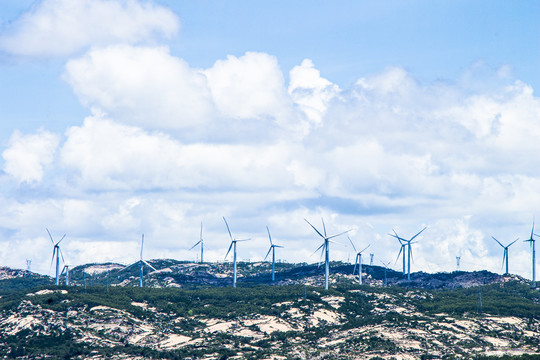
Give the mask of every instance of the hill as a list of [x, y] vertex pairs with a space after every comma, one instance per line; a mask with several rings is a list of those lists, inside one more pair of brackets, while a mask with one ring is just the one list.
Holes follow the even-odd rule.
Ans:
[[[153, 287], [139, 288], [136, 275], [116, 264], [95, 264], [73, 269], [73, 280], [78, 286], [51, 286], [51, 280], [36, 274], [12, 272], [1, 281], [2, 293], [0, 300], [0, 352], [6, 358], [31, 358], [118, 359], [222, 359], [226, 358], [269, 359], [387, 359], [473, 358], [540, 359], [540, 292], [531, 288], [519, 278], [482, 272], [476, 273], [414, 274], [412, 282], [404, 282], [401, 273], [387, 272], [388, 287], [383, 287], [384, 268], [365, 267], [368, 285], [357, 285], [350, 273], [350, 265], [335, 263], [333, 267], [332, 288], [326, 291], [316, 285], [322, 281], [317, 265], [297, 264], [280, 264], [279, 279], [282, 286], [267, 286], [268, 275], [260, 271], [264, 264], [244, 264], [239, 288], [231, 288], [226, 264], [193, 264], [158, 259], [151, 263], [159, 270], [146, 275], [145, 282]], [[49, 282], [33, 288], [21, 288], [21, 278]], [[487, 285], [472, 286], [481, 281]]]

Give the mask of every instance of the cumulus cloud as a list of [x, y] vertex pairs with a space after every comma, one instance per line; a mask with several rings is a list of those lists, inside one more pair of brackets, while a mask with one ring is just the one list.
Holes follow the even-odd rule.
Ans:
[[205, 76], [200, 71], [193, 69], [183, 60], [170, 55], [167, 47], [137, 47], [125, 45], [117, 45], [90, 51], [82, 57], [68, 61], [63, 78], [71, 85], [83, 104], [106, 113], [119, 120], [132, 124], [155, 128], [183, 129], [205, 126], [214, 111], [212, 100]]
[[33, 183], [41, 181], [44, 175], [45, 168], [53, 163], [55, 152], [59, 142], [59, 136], [50, 132], [41, 129], [38, 133], [25, 135], [16, 130], [9, 139], [7, 148], [3, 151], [2, 156], [4, 160], [4, 171], [15, 179], [20, 183]]
[[287, 171], [287, 165], [290, 161], [290, 148], [276, 144], [268, 146], [231, 145], [206, 144], [202, 143], [185, 145], [163, 133], [149, 133], [137, 127], [122, 125], [109, 120], [96, 117], [90, 117], [85, 120], [84, 125], [70, 128], [67, 133], [67, 139], [61, 150], [61, 161], [64, 167], [77, 174], [79, 185], [93, 189], [101, 190], [182, 189], [259, 189], [285, 187], [292, 182], [293, 176]]
[[224, 116], [233, 118], [254, 119], [271, 116], [269, 117], [279, 118], [287, 115], [289, 100], [284, 89], [284, 79], [276, 58], [265, 53], [247, 52], [244, 56], [238, 57], [230, 55], [224, 60], [219, 60], [209, 69], [205, 71], [211, 92], [217, 107]]
[[147, 2], [141, 2], [134, 0], [42, 0], [10, 24], [0, 36], [0, 49], [12, 54], [26, 56], [66, 56], [92, 46], [100, 46], [117, 43], [138, 44], [148, 42], [153, 42], [157, 38], [169, 38], [177, 33], [179, 28], [179, 22], [177, 16], [171, 11], [166, 8]]
[[290, 72], [290, 80], [288, 88], [288, 92], [292, 99], [306, 115], [309, 120], [317, 125], [321, 124], [324, 116], [331, 100], [335, 97], [339, 95], [340, 90], [338, 86], [325, 79], [320, 76], [320, 71], [315, 68], [313, 62], [309, 59], [304, 59], [301, 65], [294, 67]]
[[[210, 69], [194, 69], [162, 47], [140, 47], [117, 45], [93, 50], [67, 64], [65, 78], [84, 103], [96, 112], [82, 123], [67, 130], [57, 160], [37, 161], [42, 172], [27, 179], [39, 179], [52, 165], [57, 192], [66, 198], [54, 204], [44, 201], [27, 207], [20, 204], [11, 208], [26, 214], [17, 224], [27, 222], [40, 209], [51, 210], [58, 225], [74, 230], [78, 242], [73, 255], [93, 239], [107, 236], [120, 243], [128, 232], [131, 239], [141, 231], [156, 239], [154, 256], [195, 257], [185, 249], [198, 235], [200, 221], [204, 222], [210, 245], [209, 259], [223, 258], [225, 231], [221, 216], [227, 216], [236, 232], [257, 240], [243, 245], [241, 258], [262, 259], [261, 244], [266, 242], [265, 225], [291, 250], [284, 257], [292, 261], [317, 261], [311, 255], [320, 242], [302, 218], [318, 221], [323, 216], [331, 231], [348, 231], [359, 247], [371, 243], [377, 262], [394, 260], [400, 248], [386, 234], [394, 227], [405, 235], [417, 233], [423, 225], [430, 225], [415, 248], [415, 270], [455, 270], [455, 258], [461, 251], [463, 268], [480, 269], [498, 260], [497, 243], [490, 244], [488, 233], [499, 234], [504, 239], [513, 237], [512, 231], [530, 220], [540, 199], [538, 194], [540, 158], [529, 155], [539, 153], [540, 102], [528, 85], [510, 78], [484, 92], [477, 84], [471, 89], [465, 81], [423, 84], [402, 68], [390, 68], [378, 74], [364, 76], [349, 89], [341, 89], [322, 76], [309, 59], [290, 71], [290, 83], [286, 85], [276, 59], [268, 54], [252, 53], [217, 61]], [[202, 135], [187, 142], [179, 133], [193, 129], [241, 133], [237, 138], [218, 141]], [[260, 134], [268, 134], [277, 126], [283, 128], [264, 142], [246, 140], [246, 128], [256, 128]], [[288, 136], [288, 124], [307, 122], [302, 137]], [[332, 246], [332, 259], [347, 260], [351, 249], [346, 247]], [[516, 271], [524, 274], [529, 270], [524, 262]], [[95, 231], [81, 219], [97, 224]], [[436, 252], [444, 257], [444, 262], [431, 256]], [[0, 218], [10, 228], [8, 215]]]

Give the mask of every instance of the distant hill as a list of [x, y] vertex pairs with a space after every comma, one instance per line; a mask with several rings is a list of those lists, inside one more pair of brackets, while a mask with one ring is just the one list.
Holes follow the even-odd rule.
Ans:
[[[157, 271], [144, 265], [144, 285], [150, 287], [174, 287], [190, 289], [202, 287], [223, 287], [232, 285], [232, 263], [196, 263], [165, 259], [148, 261]], [[239, 262], [238, 267], [238, 286], [273, 285], [303, 285], [322, 286], [324, 279], [323, 267], [313, 264], [276, 263], [276, 282], [271, 282], [271, 264], [267, 262]], [[386, 282], [388, 286], [399, 286], [411, 288], [434, 289], [455, 289], [503, 282], [512, 279], [526, 283], [526, 280], [514, 275], [502, 276], [488, 271], [439, 273], [431, 274], [422, 272], [412, 273], [410, 282], [399, 272], [390, 269], [386, 270]], [[70, 285], [83, 286], [105, 285], [116, 286], [139, 286], [140, 265], [128, 266], [115, 263], [95, 263], [75, 267], [70, 270]], [[53, 283], [53, 278], [22, 270], [14, 270], [7, 268], [0, 268], [0, 289], [30, 287]], [[354, 266], [340, 262], [331, 262], [330, 284], [357, 284], [357, 275], [351, 274]], [[363, 265], [363, 282], [368, 285], [383, 286], [385, 282], [385, 271], [383, 267]], [[60, 283], [65, 284], [65, 277], [61, 276]]]

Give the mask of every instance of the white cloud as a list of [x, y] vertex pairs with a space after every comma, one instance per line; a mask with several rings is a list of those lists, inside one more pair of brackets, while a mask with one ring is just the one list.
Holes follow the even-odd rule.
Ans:
[[114, 0], [110, 1], [102, 0], [43, 0], [10, 24], [5, 32], [0, 35], [0, 49], [16, 55], [31, 56], [66, 56], [92, 46], [100, 46], [117, 43], [125, 43], [134, 44], [151, 42], [156, 38], [168, 38], [176, 34], [179, 28], [179, 22], [177, 16], [172, 12], [164, 7], [155, 5], [149, 2], [141, 2], [134, 0]]
[[330, 102], [335, 97], [339, 95], [340, 91], [339, 87], [326, 79], [321, 77], [319, 71], [314, 66], [313, 62], [309, 59], [304, 59], [301, 65], [294, 67], [290, 72], [290, 80], [288, 92], [292, 99], [306, 115], [309, 120], [317, 125], [321, 124]]
[[211, 92], [217, 107], [223, 116], [227, 117], [245, 119], [256, 119], [269, 117], [279, 119], [288, 116], [290, 101], [285, 91], [284, 79], [276, 58], [264, 53], [248, 52], [240, 57], [229, 55], [226, 60], [219, 60], [209, 69], [205, 71]]
[[41, 181], [44, 175], [45, 168], [53, 162], [55, 152], [59, 142], [59, 137], [51, 132], [40, 130], [37, 134], [22, 135], [19, 131], [15, 131], [10, 138], [7, 148], [3, 151], [2, 156], [5, 162], [4, 167], [5, 172], [16, 179], [20, 183], [33, 183]]
[[204, 75], [195, 69], [191, 69], [185, 61], [170, 55], [166, 47], [136, 47], [125, 45], [119, 45], [92, 50], [79, 59], [71, 60], [67, 63], [64, 78], [71, 86], [85, 105], [102, 111], [122, 121], [133, 124], [156, 128], [183, 129], [190, 127], [203, 127], [213, 113], [213, 105]]
[[290, 149], [280, 144], [264, 146], [199, 144], [185, 145], [162, 133], [148, 133], [138, 128], [94, 117], [86, 118], [83, 126], [70, 128], [67, 133], [67, 139], [61, 151], [61, 160], [63, 165], [78, 176], [78, 185], [94, 189], [110, 190], [117, 189], [127, 190], [176, 189], [188, 188], [193, 189], [260, 189], [282, 187], [291, 182], [293, 177], [286, 169], [291, 157]]
[[[539, 152], [540, 102], [528, 85], [510, 79], [487, 92], [468, 87], [466, 82], [422, 84], [398, 67], [362, 79], [350, 89], [342, 90], [323, 77], [308, 59], [292, 71], [288, 91], [275, 57], [253, 52], [219, 61], [208, 70], [193, 69], [181, 59], [171, 56], [166, 48], [122, 46], [93, 49], [83, 57], [68, 63], [65, 76], [83, 101], [97, 113], [68, 130], [57, 160], [51, 154], [28, 179], [48, 178], [47, 189], [54, 189], [54, 196], [45, 191], [40, 199], [11, 203], [0, 215], [0, 231], [10, 232], [21, 226], [26, 229], [11, 236], [17, 239], [40, 239], [44, 224], [72, 233], [73, 248], [66, 247], [67, 254], [83, 261], [85, 248], [101, 260], [106, 258], [90, 248], [105, 238], [110, 240], [113, 253], [120, 243], [129, 241], [132, 246], [143, 231], [152, 241], [148, 257], [168, 256], [195, 259], [195, 253], [187, 250], [198, 236], [200, 220], [204, 222], [209, 246], [208, 260], [223, 259], [227, 235], [221, 216], [227, 216], [235, 234], [256, 239], [242, 246], [240, 258], [261, 259], [265, 253], [265, 224], [287, 249], [283, 257], [293, 261], [317, 261], [311, 254], [320, 243], [303, 218], [319, 223], [323, 215], [331, 232], [352, 229], [351, 236], [360, 247], [371, 243], [370, 252], [376, 253], [376, 263], [395, 259], [399, 248], [387, 234], [393, 226], [405, 235], [416, 233], [423, 224], [430, 225], [415, 248], [415, 270], [455, 270], [455, 252], [463, 251], [462, 268], [500, 270], [498, 244], [489, 242], [489, 233], [512, 239], [515, 232], [531, 230], [528, 223], [539, 201], [540, 158], [531, 155]], [[287, 124], [306, 121], [304, 137], [290, 136]], [[346, 260], [351, 249], [333, 245], [332, 259]], [[197, 133], [187, 142], [182, 133], [190, 131], [219, 132], [221, 137]], [[194, 97], [179, 107], [174, 100], [179, 93]], [[516, 266], [515, 270], [527, 275], [528, 264]], [[258, 141], [277, 127], [282, 127], [263, 141]], [[516, 248], [515, 257], [526, 254]], [[257, 69], [255, 79], [248, 77]]]

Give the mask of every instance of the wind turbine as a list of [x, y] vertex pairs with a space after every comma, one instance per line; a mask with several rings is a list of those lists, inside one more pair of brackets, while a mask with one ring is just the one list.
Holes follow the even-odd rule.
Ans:
[[143, 268], [145, 264], [151, 268], [155, 271], [157, 271], [157, 269], [151, 265], [151, 264], [144, 260], [143, 259], [144, 236], [144, 234], [143, 233], [142, 236], [141, 246], [140, 255], [140, 260], [126, 267], [119, 271], [123, 271], [135, 265], [140, 264], [140, 281], [139, 283], [140, 287], [143, 287], [143, 280], [144, 270]]
[[506, 261], [506, 270], [505, 274], [507, 274], [509, 273], [508, 268], [509, 268], [508, 263], [508, 248], [512, 245], [519, 240], [519, 238], [515, 240], [511, 243], [509, 245], [505, 246], [492, 236], [493, 239], [504, 249], [503, 260], [503, 266]]
[[233, 285], [234, 289], [236, 287], [237, 273], [237, 257], [236, 246], [237, 242], [246, 241], [251, 239], [237, 239], [233, 238], [228, 224], [224, 216], [223, 218], [225, 223], [229, 234], [230, 235], [231, 243], [229, 248], [225, 256], [225, 260], [226, 259], [228, 255], [232, 248], [233, 248]]
[[200, 244], [201, 246], [201, 263], [204, 263], [203, 253], [204, 251], [204, 241], [202, 235], [203, 226], [202, 228], [202, 223], [201, 221], [200, 239], [195, 245], [194, 244], [192, 248], [189, 249], [191, 250], [196, 247], [196, 246]]
[[409, 240], [399, 237], [396, 232], [395, 235], [390, 235], [397, 238], [401, 241], [406, 242], [407, 250], [407, 279], [410, 280], [411, 256], [412, 258], [412, 249], [411, 245], [413, 240], [424, 231], [427, 227], [424, 227], [424, 228], [410, 239]]
[[61, 241], [65, 238], [66, 234], [63, 235], [61, 239], [57, 242], [54, 241], [52, 236], [49, 230], [46, 228], [48, 234], [50, 238], [53, 245], [53, 251], [51, 261], [51, 267], [54, 260], [55, 254], [56, 256], [56, 283], [57, 287], [59, 285], [60, 269], [60, 257], [62, 258], [62, 262], [64, 262], [63, 254], [62, 253], [59, 245]]
[[269, 250], [264, 259], [265, 261], [271, 251], [272, 253], [272, 281], [275, 281], [275, 248], [283, 248], [283, 246], [273, 244], [268, 226], [266, 226], [269, 238], [270, 244], [271, 244]]
[[335, 235], [329, 236], [327, 235], [324, 221], [322, 218], [323, 229], [324, 235], [318, 230], [306, 219], [304, 219], [316, 232], [320, 236], [324, 239], [323, 243], [315, 252], [322, 248], [322, 254], [324, 251], [325, 259], [325, 290], [329, 289], [328, 288], [329, 270], [329, 247], [330, 239], [341, 235], [346, 233], [350, 231], [350, 230]]
[[369, 248], [371, 246], [369, 245], [362, 250], [358, 252], [354, 244], [350, 238], [349, 236], [348, 238], [356, 254], [355, 264], [353, 270], [353, 275], [354, 275], [356, 268], [357, 264], [358, 266], [358, 282], [360, 286], [362, 283], [362, 252]]
[[385, 263], [381, 261], [382, 265], [383, 263], [384, 269], [384, 283], [383, 283], [386, 288], [387, 285], [387, 273], [388, 267], [391, 262], [391, 261], [387, 263]]
[[400, 245], [401, 245], [400, 250], [396, 259], [396, 264], [399, 259], [399, 256], [402, 255], [403, 269], [402, 271], [403, 277], [406, 273], [406, 266], [405, 253], [405, 249], [407, 245], [407, 243], [400, 238], [399, 237], [395, 231], [393, 229], [394, 235], [390, 234], [388, 235], [395, 237], [399, 241]]
[[536, 289], [535, 272], [536, 268], [535, 263], [536, 265], [535, 254], [535, 242], [534, 235], [539, 236], [535, 234], [534, 233], [534, 218], [530, 237], [528, 240], [524, 240], [524, 242], [530, 242], [532, 253], [532, 286]]

